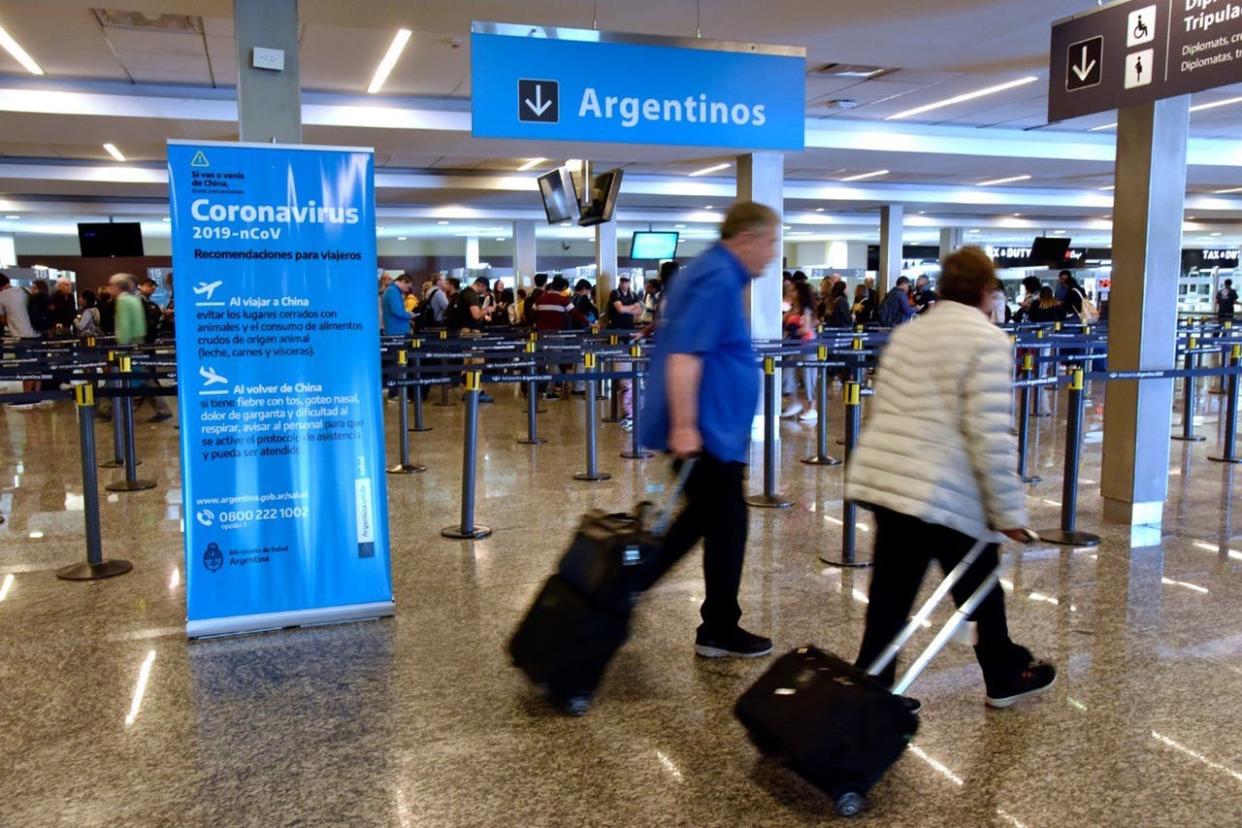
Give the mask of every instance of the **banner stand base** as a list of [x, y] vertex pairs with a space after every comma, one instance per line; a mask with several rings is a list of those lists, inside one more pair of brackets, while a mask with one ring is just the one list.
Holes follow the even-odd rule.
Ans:
[[487, 538], [493, 534], [490, 528], [476, 524], [472, 529], [467, 531], [459, 525], [446, 527], [441, 530], [441, 535], [446, 538], [460, 540], [474, 540]]
[[395, 611], [395, 603], [391, 601], [378, 602], [301, 610], [186, 621], [186, 636], [191, 639], [241, 634], [295, 627], [351, 622], [392, 616]]
[[155, 488], [157, 484], [154, 480], [148, 480], [139, 479], [132, 482], [125, 480], [108, 484], [104, 487], [107, 491], [116, 492], [133, 492], [149, 490]]
[[56, 575], [58, 579], [76, 581], [98, 580], [118, 576], [129, 572], [133, 569], [132, 562], [118, 559], [103, 560], [99, 564], [83, 563], [68, 565], [57, 570]]

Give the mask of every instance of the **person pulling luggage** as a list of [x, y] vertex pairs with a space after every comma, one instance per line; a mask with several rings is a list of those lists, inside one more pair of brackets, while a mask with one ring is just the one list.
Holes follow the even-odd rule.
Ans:
[[[1015, 449], [1010, 431], [1013, 367], [1008, 336], [989, 322], [996, 273], [990, 258], [978, 247], [966, 247], [944, 258], [939, 284], [940, 301], [916, 322], [897, 328], [881, 357], [870, 417], [847, 469], [846, 497], [873, 511], [876, 523], [874, 562], [864, 636], [855, 665], [864, 670], [877, 658], [906, 622], [928, 565], [935, 560], [946, 573], [959, 563], [979, 538], [989, 542], [977, 562], [951, 591], [959, 607], [999, 564], [999, 541], [1029, 541], [1024, 493], [1013, 464]], [[971, 617], [977, 627], [976, 655], [984, 676], [987, 705], [999, 709], [1048, 689], [1055, 681], [1057, 670], [1010, 640], [1001, 588], [992, 589]], [[893, 683], [895, 662], [878, 675], [887, 687]], [[906, 438], [912, 431], [923, 436], [916, 442]]]
[[[759, 401], [760, 381], [743, 299], [749, 285], [775, 259], [780, 218], [770, 208], [750, 201], [735, 204], [724, 218], [719, 242], [684, 268], [664, 294], [651, 357], [648, 391], [641, 423], [641, 442], [647, 447], [671, 453], [678, 458], [699, 457], [685, 485], [686, 504], [669, 529], [659, 553], [647, 571], [646, 586], [653, 584], [703, 538], [706, 593], [694, 649], [700, 657], [761, 657], [772, 652], [771, 640], [742, 629], [738, 599], [749, 522], [742, 484], [753, 418]], [[716, 297], [713, 312], [703, 315], [701, 301], [704, 296]]]

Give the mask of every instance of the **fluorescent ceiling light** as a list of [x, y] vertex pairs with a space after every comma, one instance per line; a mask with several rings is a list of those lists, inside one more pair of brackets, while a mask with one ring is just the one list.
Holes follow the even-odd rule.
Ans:
[[676, 229], [682, 229], [686, 228], [686, 224], [675, 224], [674, 227]]
[[840, 179], [843, 182], [850, 182], [868, 179], [883, 176], [889, 174], [890, 170], [884, 169], [861, 174], [859, 174]]
[[410, 38], [412, 34], [411, 30], [402, 28], [397, 31], [387, 51], [377, 67], [367, 90], [368, 95], [378, 93], [383, 86]]
[[1057, 235], [1061, 235], [1066, 233], [1068, 231], [1062, 230], [1055, 230], [1054, 229], [1053, 234]]
[[1189, 108], [1189, 112], [1198, 112], [1226, 106], [1242, 103], [1242, 97], [1235, 97], [1227, 99], [1193, 106]]
[[1038, 76], [1028, 76], [1016, 80], [992, 86], [901, 112], [887, 117], [886, 120], [898, 120], [997, 93], [1038, 81]]
[[505, 241], [505, 237], [496, 237], [494, 241], [501, 242]]
[[527, 171], [544, 162], [548, 159], [542, 158], [533, 158], [528, 160], [518, 168], [521, 171]]
[[713, 209], [713, 205], [706, 205], [704, 209], [708, 210], [712, 210]]
[[14, 214], [4, 216], [8, 220], [20, 220], [22, 216]]
[[1235, 188], [1231, 188], [1219, 190], [1214, 191], [1215, 194], [1232, 194], [1242, 192], [1242, 187]]
[[125, 162], [126, 158], [114, 144], [110, 143], [104, 143], [103, 147], [113, 159], [119, 162]]
[[1115, 122], [1090, 128], [1088, 131], [1091, 132], [1103, 131], [1113, 129], [1119, 125]]
[[1213, 232], [1209, 234], [1213, 237], [1218, 237], [1222, 235], [1222, 233], [1220, 232]]
[[0, 47], [2, 47], [30, 73], [36, 75], [45, 75], [44, 71], [4, 28], [0, 26]]
[[1115, 190], [1115, 185], [1110, 185], [1108, 186], [1100, 187], [1099, 190], [1102, 191], [1111, 191]]
[[408, 236], [400, 236], [396, 238], [400, 241], [404, 241], [408, 240]]
[[446, 220], [441, 220], [436, 223], [439, 225], [448, 225], [450, 222]]
[[1030, 175], [1020, 175], [980, 182], [977, 186], [991, 186], [1018, 182], [1030, 180], [1033, 177]]
[[162, 218], [162, 222], [166, 223], [170, 223], [171, 222], [171, 218], [167, 217], [163, 217], [165, 218]]
[[692, 177], [702, 176], [729, 168], [732, 163], [726, 162], [707, 167], [687, 174]]
[[816, 212], [824, 212], [826, 208], [820, 207], [815, 209]]

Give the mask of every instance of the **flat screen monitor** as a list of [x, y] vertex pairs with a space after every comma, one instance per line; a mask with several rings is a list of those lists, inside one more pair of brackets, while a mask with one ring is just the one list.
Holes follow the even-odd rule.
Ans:
[[1033, 243], [1030, 255], [1030, 262], [1032, 266], [1046, 265], [1052, 267], [1058, 267], [1064, 264], [1072, 240], [1067, 237], [1037, 237]]
[[549, 224], [557, 224], [578, 219], [578, 196], [568, 167], [560, 167], [538, 177], [538, 184], [545, 211]]
[[633, 233], [630, 256], [634, 260], [647, 260], [659, 261], [675, 259], [679, 237], [679, 233], [675, 231], [637, 231]]
[[623, 170], [615, 169], [594, 176], [590, 186], [590, 202], [583, 210], [578, 223], [582, 226], [591, 226], [607, 222], [612, 219], [623, 175]]
[[140, 224], [136, 222], [118, 222], [114, 223], [81, 223], [77, 224], [81, 253], [82, 257], [140, 257], [144, 255], [144, 250]]

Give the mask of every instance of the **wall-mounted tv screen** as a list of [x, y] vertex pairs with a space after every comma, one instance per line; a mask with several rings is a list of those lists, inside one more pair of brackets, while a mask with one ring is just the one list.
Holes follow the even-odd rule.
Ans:
[[1030, 261], [1031, 266], [1039, 266], [1044, 265], [1052, 267], [1060, 267], [1065, 261], [1072, 240], [1068, 237], [1036, 237], [1031, 248]]
[[634, 231], [632, 238], [630, 258], [634, 260], [647, 260], [658, 261], [675, 259], [679, 237], [679, 233], [675, 231]]
[[590, 188], [590, 203], [583, 210], [578, 223], [582, 226], [592, 226], [610, 221], [613, 215], [623, 175], [623, 170], [615, 169], [600, 174], [593, 177]]
[[136, 222], [118, 222], [114, 223], [81, 223], [77, 224], [81, 253], [82, 257], [140, 257], [144, 255], [144, 250], [140, 224]]
[[579, 214], [578, 199], [570, 171], [567, 167], [560, 167], [538, 177], [538, 184], [546, 215], [550, 224], [558, 224], [577, 219]]

